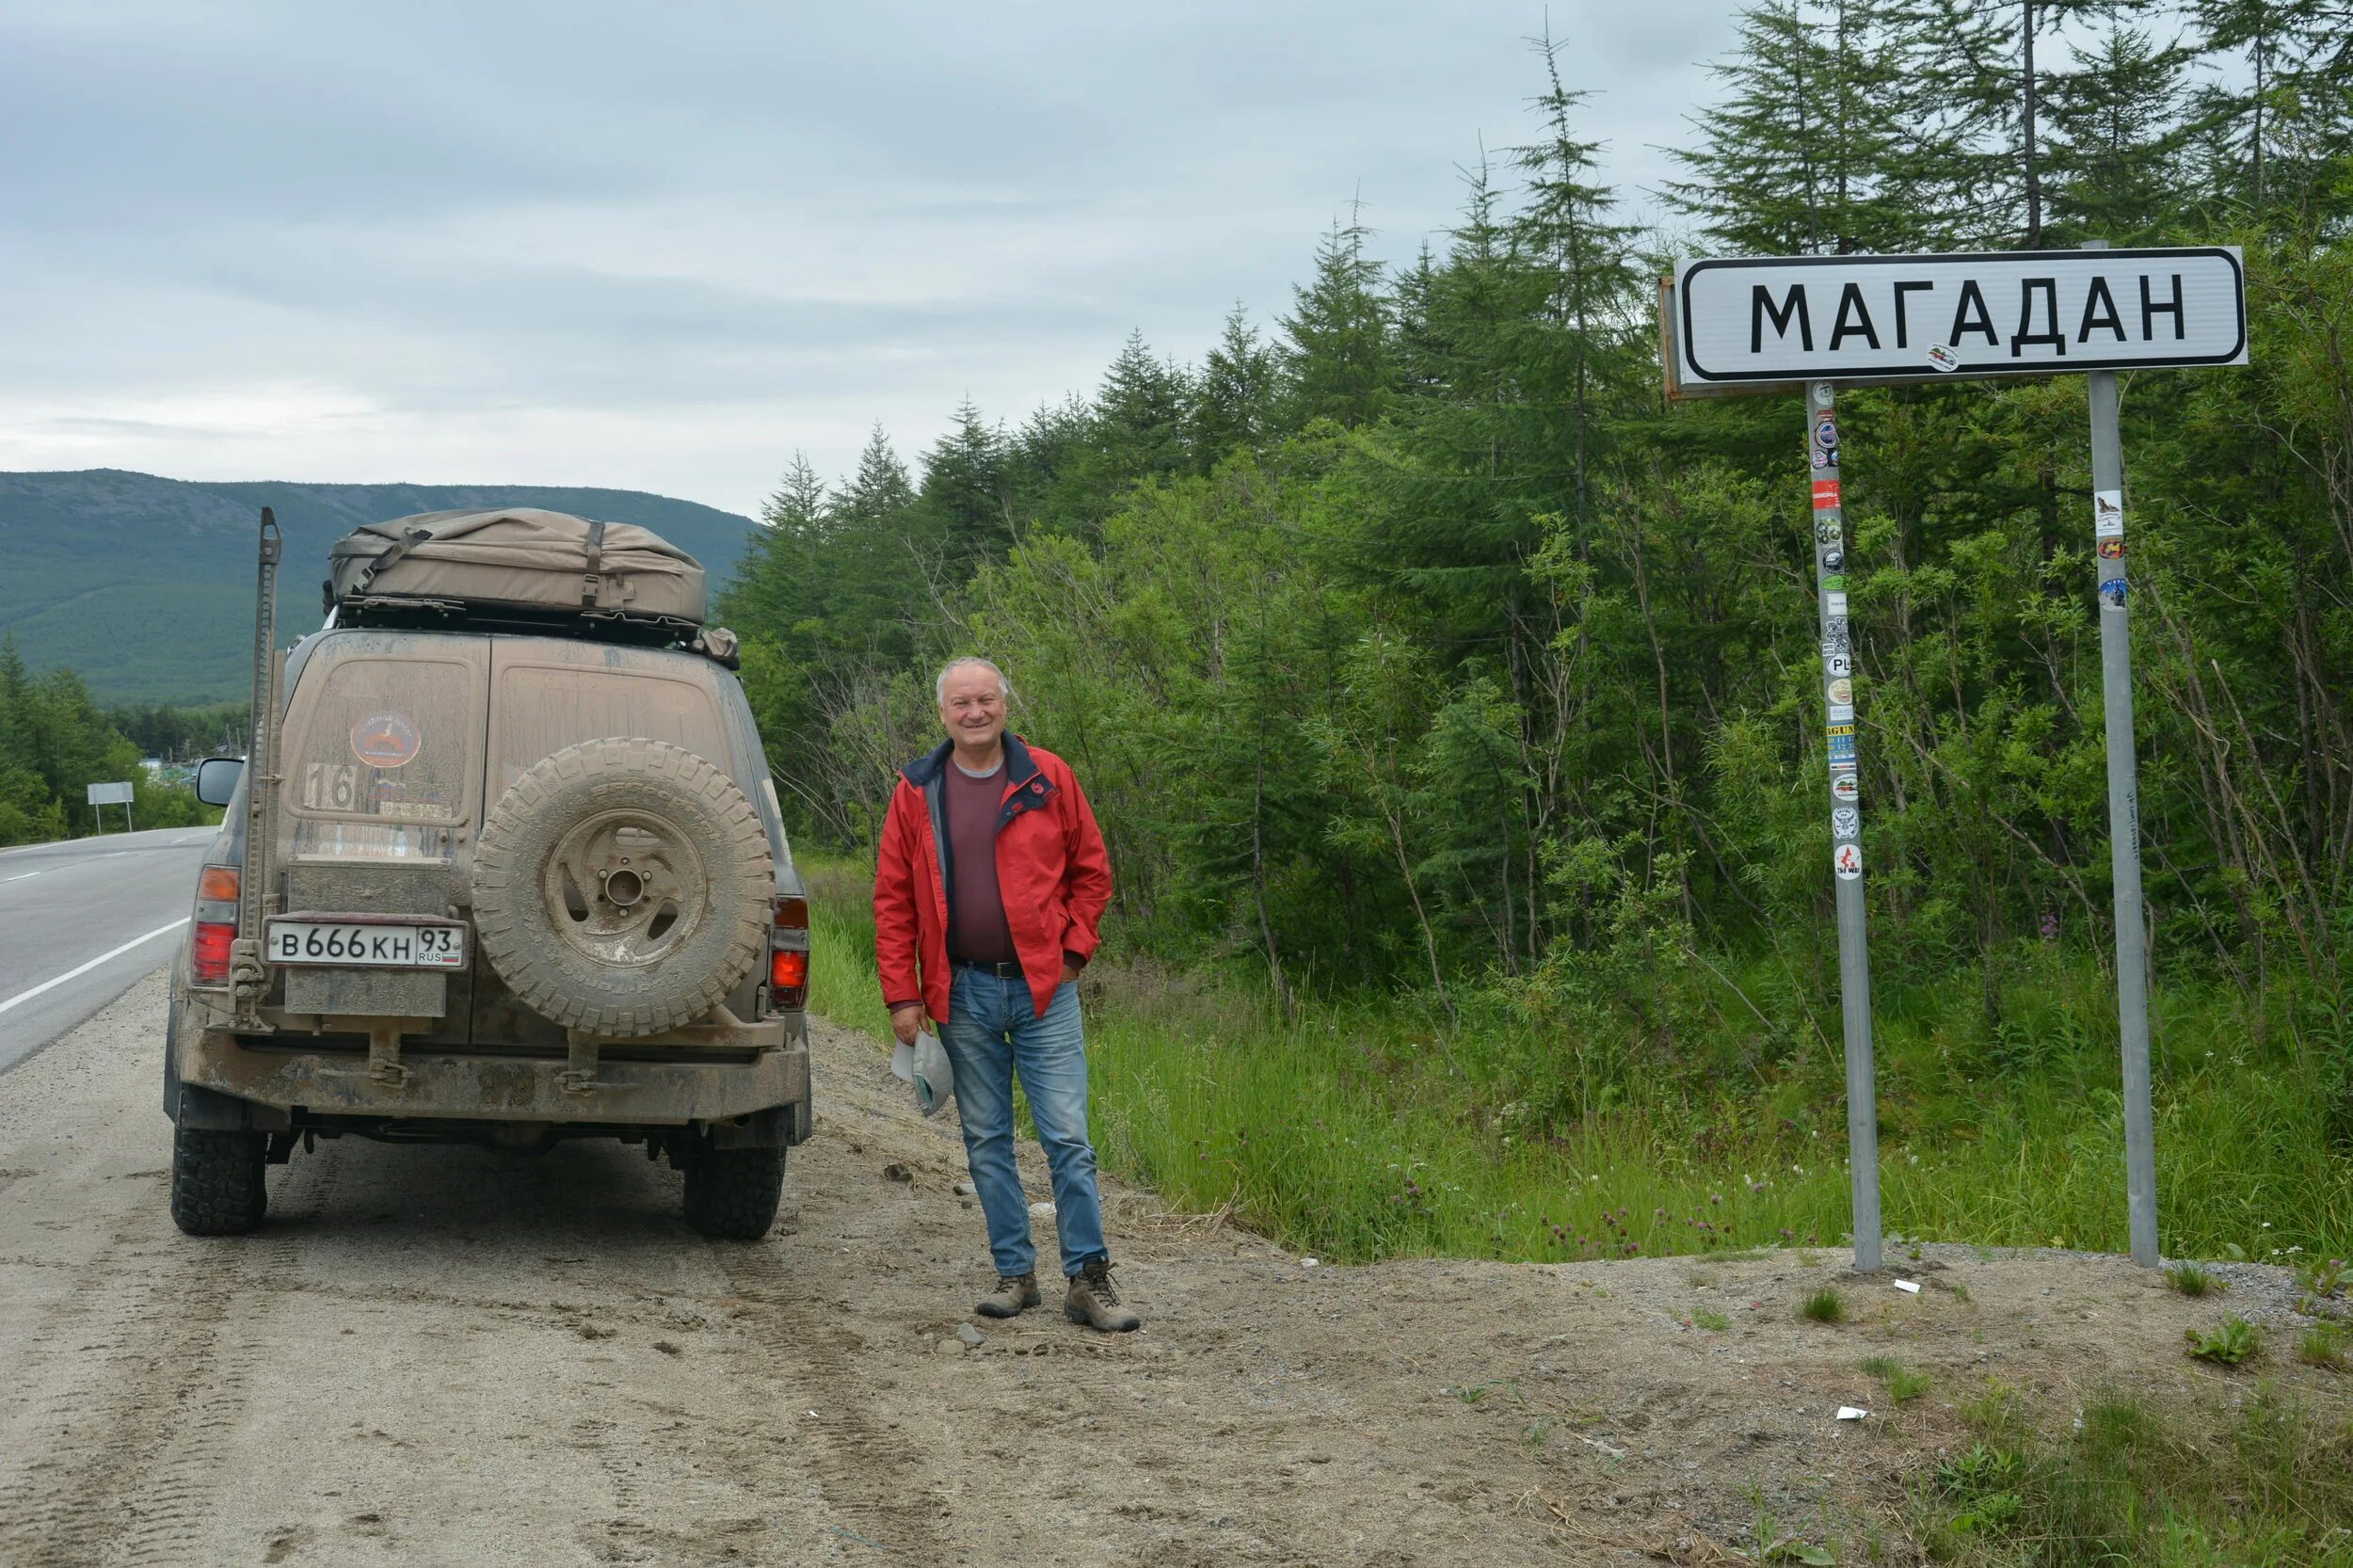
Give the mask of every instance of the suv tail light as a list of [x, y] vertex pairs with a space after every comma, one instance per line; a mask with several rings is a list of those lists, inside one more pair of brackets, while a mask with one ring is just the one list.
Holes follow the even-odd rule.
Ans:
[[189, 976], [192, 983], [202, 984], [221, 984], [227, 982], [231, 961], [231, 952], [236, 930], [234, 922], [197, 921], [194, 926]]
[[774, 902], [769, 978], [769, 1005], [772, 1011], [799, 1011], [806, 1007], [809, 971], [808, 901], [800, 897], [779, 897]]
[[215, 985], [228, 983], [232, 947], [237, 934], [238, 904], [241, 888], [241, 871], [235, 866], [208, 865], [201, 869], [195, 907], [188, 975], [191, 984]]

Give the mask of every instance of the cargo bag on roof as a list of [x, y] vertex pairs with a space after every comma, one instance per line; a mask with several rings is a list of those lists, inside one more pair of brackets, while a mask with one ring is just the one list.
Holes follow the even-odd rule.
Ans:
[[641, 526], [593, 521], [551, 510], [523, 509], [432, 512], [362, 526], [333, 546], [326, 598], [341, 625], [409, 623], [422, 613], [460, 620], [582, 620], [685, 631], [702, 625], [707, 613], [704, 570], [694, 558]]

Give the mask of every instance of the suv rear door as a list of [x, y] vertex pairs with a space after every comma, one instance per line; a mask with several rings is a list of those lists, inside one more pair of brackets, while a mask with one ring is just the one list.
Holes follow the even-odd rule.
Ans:
[[[483, 811], [482, 762], [491, 639], [481, 634], [355, 630], [328, 632], [306, 651], [291, 694], [284, 731], [277, 864], [286, 890], [287, 910], [403, 912], [440, 919], [469, 904], [465, 874]], [[467, 972], [448, 973], [445, 1008], [436, 1028], [409, 1038], [419, 1044], [465, 1045], [472, 1007]]]
[[[557, 751], [584, 742], [611, 737], [640, 737], [667, 743], [697, 754], [734, 776], [740, 772], [713, 689], [712, 667], [695, 655], [627, 646], [520, 636], [491, 638], [483, 812], [487, 815], [524, 772]], [[514, 1045], [561, 1048], [564, 1032], [516, 1000], [494, 970], [477, 955], [472, 988], [472, 1037], [478, 1047]]]

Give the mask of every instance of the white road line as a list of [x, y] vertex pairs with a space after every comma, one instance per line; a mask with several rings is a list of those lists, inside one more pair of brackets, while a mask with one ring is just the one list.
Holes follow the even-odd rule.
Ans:
[[4, 1013], [81, 975], [114, 958], [161, 936], [173, 932], [189, 923], [190, 917], [177, 920], [136, 938], [50, 980], [0, 1002], [0, 1013]]
[[40, 875], [45, 872], [37, 871], [18, 874], [13, 876], [0, 877], [0, 884], [27, 879]]

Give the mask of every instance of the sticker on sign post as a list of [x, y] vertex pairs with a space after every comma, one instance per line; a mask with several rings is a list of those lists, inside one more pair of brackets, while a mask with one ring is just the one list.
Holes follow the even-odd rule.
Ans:
[[1841, 880], [1856, 880], [1862, 875], [1863, 864], [1859, 843], [1845, 841], [1835, 845], [1833, 864], [1836, 875]]
[[1819, 479], [1813, 482], [1813, 507], [1817, 511], [1840, 507], [1842, 504], [1840, 481], [1833, 479]]
[[2127, 583], [2125, 578], [2120, 576], [2103, 581], [2100, 585], [2099, 596], [2105, 608], [2121, 611], [2126, 607]]
[[1834, 449], [1838, 444], [1838, 432], [1833, 416], [1825, 414], [1819, 418], [1814, 427], [1813, 434], [1816, 444], [1822, 449]]
[[1827, 690], [1828, 700], [1833, 704], [1848, 704], [1853, 701], [1853, 686], [1850, 679], [1842, 678], [1830, 680]]
[[2097, 540], [2097, 554], [2104, 559], [2122, 559], [2126, 553], [2125, 541], [2121, 537]]
[[2101, 538], [2121, 538], [2124, 532], [2124, 511], [2121, 489], [2103, 489], [2094, 491], [2095, 536]]
[[1835, 801], [1851, 803], [1859, 800], [1859, 779], [1850, 763], [1842, 771], [1833, 772], [1831, 778], [1831, 792]]
[[1960, 356], [1950, 347], [1939, 344], [1929, 347], [1927, 357], [1929, 363], [1939, 372], [1948, 373], [1961, 369], [1961, 361]]
[[1833, 618], [1844, 618], [1849, 615], [1848, 596], [1845, 592], [1834, 591], [1825, 594], [1826, 613]]
[[1842, 807], [1833, 809], [1832, 824], [1834, 837], [1840, 840], [1853, 840], [1859, 838], [1860, 828], [1859, 811], [1852, 807]]
[[1827, 738], [1828, 757], [1833, 764], [1853, 762], [1856, 759], [1856, 744], [1851, 726], [1833, 726]]

